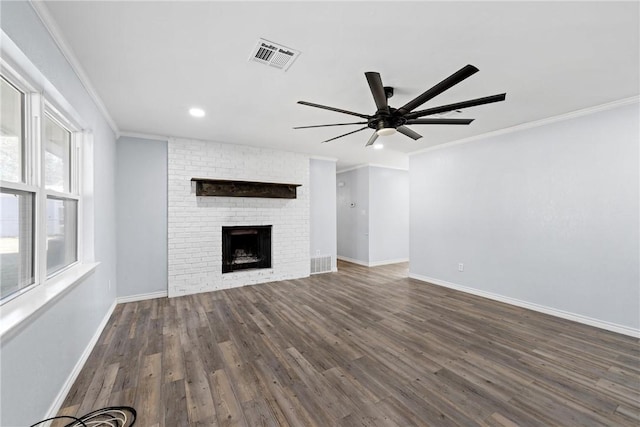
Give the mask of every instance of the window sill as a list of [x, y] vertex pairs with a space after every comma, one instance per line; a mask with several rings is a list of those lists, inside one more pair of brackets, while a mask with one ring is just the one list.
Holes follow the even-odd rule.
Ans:
[[100, 263], [88, 263], [75, 266], [47, 281], [46, 285], [40, 285], [6, 303], [0, 307], [0, 338], [4, 339], [8, 338], [11, 332], [17, 330], [17, 327], [39, 311], [41, 309], [70, 290], [83, 279], [93, 272]]

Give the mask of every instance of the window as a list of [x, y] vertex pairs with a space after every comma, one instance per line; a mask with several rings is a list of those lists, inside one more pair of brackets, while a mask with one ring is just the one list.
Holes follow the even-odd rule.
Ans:
[[73, 191], [76, 183], [72, 183], [73, 167], [73, 133], [48, 114], [45, 114], [43, 123], [44, 169], [44, 186], [47, 194], [46, 199], [46, 272], [48, 277], [64, 269], [78, 260], [77, 247], [77, 235], [78, 201]]
[[2, 188], [0, 194], [0, 265], [1, 269], [0, 280], [0, 294], [2, 298], [15, 293], [33, 284], [35, 280], [34, 271], [34, 211], [35, 198], [33, 193]]
[[47, 261], [46, 265], [47, 275], [49, 276], [68, 266], [77, 260], [77, 201], [68, 199], [61, 199], [54, 197], [47, 197], [47, 206], [46, 210], [47, 214]]
[[34, 258], [35, 236], [35, 213], [36, 193], [25, 184], [25, 137], [25, 94], [2, 75], [0, 83], [0, 179], [3, 183], [0, 194], [0, 299], [13, 294], [35, 283], [35, 262]]
[[71, 132], [60, 125], [47, 115], [45, 115], [44, 122], [44, 141], [45, 155], [44, 159], [45, 167], [45, 189], [60, 192], [70, 192], [71, 160]]
[[0, 81], [1, 114], [0, 117], [0, 180], [12, 182], [22, 182], [23, 180], [24, 124], [24, 94], [2, 77]]
[[3, 69], [0, 81], [0, 245], [0, 304], [10, 300], [34, 286], [45, 284], [48, 280], [79, 261], [79, 206], [81, 202], [78, 177], [79, 165], [79, 149], [77, 128], [42, 95], [33, 90], [22, 80]]

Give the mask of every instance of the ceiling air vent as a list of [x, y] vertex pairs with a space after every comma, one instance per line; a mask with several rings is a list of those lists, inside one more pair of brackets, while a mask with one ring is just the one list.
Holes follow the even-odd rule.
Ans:
[[256, 46], [253, 50], [249, 60], [253, 61], [286, 71], [300, 54], [300, 51], [295, 50], [260, 38]]

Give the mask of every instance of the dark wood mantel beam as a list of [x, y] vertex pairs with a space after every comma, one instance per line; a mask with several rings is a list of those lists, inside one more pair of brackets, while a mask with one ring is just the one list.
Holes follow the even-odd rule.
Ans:
[[278, 183], [245, 181], [233, 180], [226, 180], [199, 178], [192, 178], [191, 181], [196, 183], [196, 196], [240, 197], [275, 198], [295, 199], [297, 195], [297, 189], [301, 184]]

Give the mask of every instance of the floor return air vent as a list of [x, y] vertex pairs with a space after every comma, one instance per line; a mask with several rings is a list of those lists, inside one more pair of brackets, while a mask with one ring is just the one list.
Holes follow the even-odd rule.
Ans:
[[329, 256], [322, 256], [311, 258], [311, 268], [310, 273], [312, 274], [330, 272], [332, 271], [332, 258], [329, 254]]

